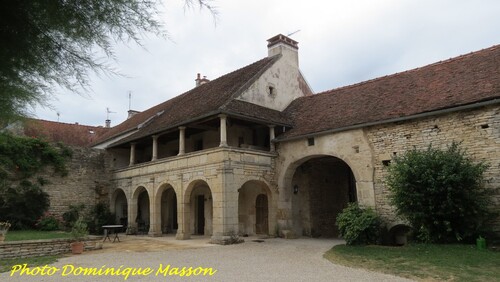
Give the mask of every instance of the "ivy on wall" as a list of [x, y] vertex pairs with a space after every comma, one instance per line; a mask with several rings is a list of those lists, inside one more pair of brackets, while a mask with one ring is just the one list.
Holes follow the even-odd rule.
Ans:
[[33, 228], [36, 221], [48, 208], [50, 204], [48, 195], [40, 188], [49, 182], [42, 177], [35, 177], [38, 173], [43, 172], [46, 168], [51, 167], [53, 171], [63, 177], [68, 174], [66, 166], [67, 160], [71, 158], [72, 154], [70, 149], [61, 144], [53, 145], [41, 139], [37, 138], [15, 136], [7, 133], [0, 133], [0, 221], [8, 221], [12, 223], [12, 229], [19, 229]]

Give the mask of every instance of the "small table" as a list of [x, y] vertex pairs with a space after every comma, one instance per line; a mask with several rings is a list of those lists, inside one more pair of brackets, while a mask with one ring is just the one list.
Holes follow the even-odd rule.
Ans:
[[114, 243], [117, 239], [119, 243], [120, 241], [118, 235], [117, 229], [123, 228], [123, 225], [103, 225], [102, 227], [104, 230], [104, 238], [103, 242], [105, 242], [107, 238], [111, 243], [111, 240], [109, 236], [110, 233], [115, 234], [113, 242]]

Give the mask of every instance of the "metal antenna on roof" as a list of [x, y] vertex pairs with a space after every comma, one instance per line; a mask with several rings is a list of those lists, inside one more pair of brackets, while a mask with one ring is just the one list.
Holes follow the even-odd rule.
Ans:
[[57, 122], [59, 122], [60, 114], [59, 112], [56, 112], [58, 119], [57, 117]]
[[297, 30], [293, 32], [288, 34], [287, 37], [290, 37], [295, 34], [301, 31], [300, 29], [298, 30]]
[[117, 113], [112, 111], [108, 108], [110, 107], [107, 107], [106, 110], [107, 116], [107, 120], [109, 120], [109, 114], [112, 113]]
[[128, 94], [129, 102], [129, 112], [131, 109], [131, 105], [132, 91], [129, 90]]

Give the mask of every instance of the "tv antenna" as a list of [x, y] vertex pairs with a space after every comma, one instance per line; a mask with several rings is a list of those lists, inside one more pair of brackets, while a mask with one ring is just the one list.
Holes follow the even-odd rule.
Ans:
[[128, 91], [129, 106], [129, 112], [131, 109], [131, 103], [132, 95], [132, 91]]
[[288, 34], [287, 37], [290, 37], [295, 34], [301, 31], [300, 29], [298, 30], [297, 30], [293, 32]]
[[58, 112], [56, 112], [57, 116], [57, 122], [59, 122], [60, 117], [60, 113]]
[[106, 110], [107, 116], [107, 120], [109, 120], [109, 114], [113, 113], [117, 113], [112, 111], [108, 108], [110, 107], [107, 107]]

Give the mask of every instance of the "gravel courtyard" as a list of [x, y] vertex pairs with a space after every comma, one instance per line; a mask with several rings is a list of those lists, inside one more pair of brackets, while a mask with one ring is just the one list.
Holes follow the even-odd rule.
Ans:
[[[122, 243], [105, 243], [102, 250], [87, 252], [81, 255], [70, 255], [47, 267], [43, 270], [28, 269], [20, 276], [20, 270], [12, 276], [10, 272], [0, 274], [0, 281], [125, 281], [205, 281], [410, 281], [398, 277], [335, 265], [323, 258], [323, 254], [334, 245], [343, 241], [327, 239], [297, 239], [293, 240], [245, 238], [245, 243], [235, 245], [225, 246], [207, 244], [208, 238], [197, 238], [180, 242], [170, 237], [155, 238], [151, 237], [121, 236]], [[209, 276], [209, 267], [214, 274]]]

